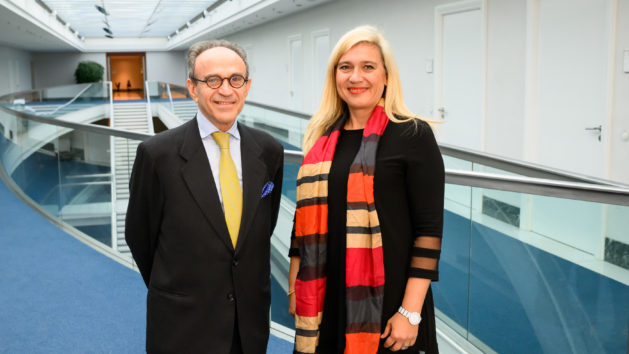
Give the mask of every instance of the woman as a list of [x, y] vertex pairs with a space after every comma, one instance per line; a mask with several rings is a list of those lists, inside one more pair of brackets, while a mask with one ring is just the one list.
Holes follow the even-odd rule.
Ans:
[[290, 253], [289, 290], [289, 312], [295, 316], [296, 326], [295, 353], [382, 353], [397, 351], [437, 353], [433, 304], [429, 281], [438, 279], [437, 266], [440, 251], [443, 217], [444, 168], [440, 153], [429, 125], [408, 110], [404, 105], [398, 71], [390, 49], [384, 37], [372, 26], [354, 28], [340, 39], [330, 57], [321, 105], [311, 120], [305, 134], [303, 149], [306, 154], [297, 179], [297, 209]]

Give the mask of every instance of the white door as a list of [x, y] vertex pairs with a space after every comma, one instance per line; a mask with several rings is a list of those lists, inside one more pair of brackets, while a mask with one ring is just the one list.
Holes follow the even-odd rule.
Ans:
[[289, 63], [289, 76], [290, 80], [289, 95], [292, 109], [299, 111], [303, 111], [303, 62], [304, 64], [303, 58], [302, 41], [300, 36], [289, 37], [290, 60]]
[[446, 5], [438, 7], [436, 12], [437, 32], [437, 44], [436, 101], [433, 117], [440, 120], [444, 123], [436, 125], [440, 142], [477, 150], [483, 150], [483, 126], [482, 111], [483, 87], [482, 74], [483, 70], [482, 39], [482, 13], [479, 2], [471, 6], [467, 1], [464, 6], [456, 5]]
[[609, 138], [610, 131], [607, 122], [609, 114], [608, 99], [611, 26], [611, 0], [541, 0], [539, 10], [538, 85], [538, 111], [533, 159], [537, 162], [544, 165], [597, 177], [605, 177], [606, 172], [605, 146]]
[[313, 43], [313, 66], [312, 75], [313, 89], [311, 111], [314, 113], [318, 108], [321, 100], [323, 87], [325, 80], [328, 59], [330, 54], [329, 41], [329, 30], [322, 30], [312, 33]]

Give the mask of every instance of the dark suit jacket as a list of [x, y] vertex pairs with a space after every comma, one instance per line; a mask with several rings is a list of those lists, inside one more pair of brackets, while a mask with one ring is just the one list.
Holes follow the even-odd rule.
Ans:
[[[130, 183], [130, 197], [126, 219], [126, 240], [148, 289], [146, 346], [148, 353], [229, 353], [236, 316], [244, 353], [265, 353], [269, 334], [270, 278], [270, 239], [277, 220], [281, 192], [283, 165], [283, 150], [280, 144], [266, 133], [238, 124], [240, 134], [243, 183], [243, 212], [239, 236], [235, 251], [232, 245], [206, 153], [199, 133], [197, 121], [193, 119], [181, 126], [157, 135], [139, 145]], [[261, 198], [263, 186], [270, 181], [274, 183], [274, 188], [269, 196]]]

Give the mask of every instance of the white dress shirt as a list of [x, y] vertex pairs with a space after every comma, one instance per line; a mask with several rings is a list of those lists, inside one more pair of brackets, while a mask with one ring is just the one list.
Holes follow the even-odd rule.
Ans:
[[[196, 117], [198, 124], [200, 134], [208, 159], [211, 168], [219, 199], [222, 206], [222, 198], [219, 175], [220, 148], [214, 139], [211, 134], [220, 130], [215, 126], [198, 110]], [[242, 191], [243, 187], [241, 154], [240, 141], [240, 137], [236, 122], [226, 132], [230, 134], [229, 141], [229, 147], [231, 156], [236, 168], [240, 185]]]

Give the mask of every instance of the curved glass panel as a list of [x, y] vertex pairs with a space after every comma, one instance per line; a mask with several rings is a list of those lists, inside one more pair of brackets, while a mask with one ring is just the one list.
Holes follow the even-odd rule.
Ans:
[[37, 115], [57, 118], [63, 116], [72, 118], [71, 113], [98, 105], [109, 103], [110, 99], [110, 82], [100, 82], [98, 83], [92, 83], [61, 86], [17, 93], [5, 96], [2, 104], [7, 108], [17, 111], [22, 111], [28, 113]]
[[[447, 192], [442, 257], [440, 263], [440, 281], [434, 284], [435, 303], [441, 319], [478, 347], [488, 352], [531, 353], [621, 353], [627, 351], [629, 307], [629, 269], [626, 227], [629, 219], [629, 207], [478, 188], [467, 187], [467, 195], [461, 190]], [[466, 207], [460, 203], [466, 196], [470, 202]]]

